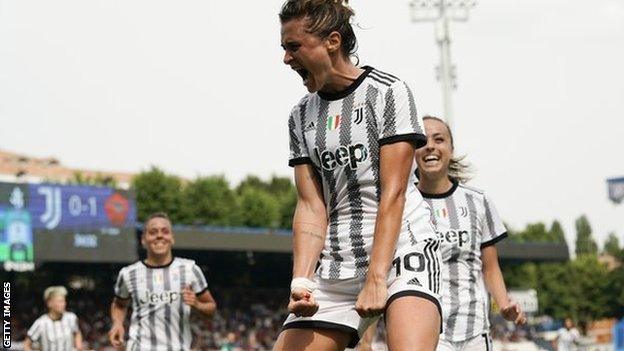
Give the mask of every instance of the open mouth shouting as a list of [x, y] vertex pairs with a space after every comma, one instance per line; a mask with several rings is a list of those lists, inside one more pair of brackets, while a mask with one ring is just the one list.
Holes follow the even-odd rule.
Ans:
[[309, 75], [309, 71], [303, 68], [299, 68], [301, 69], [296, 69], [296, 71], [302, 78], [304, 82], [305, 83]]
[[310, 81], [310, 77], [311, 77], [310, 73], [307, 69], [303, 68], [293, 68], [301, 77], [305, 86], [309, 88], [308, 85], [308, 84]]

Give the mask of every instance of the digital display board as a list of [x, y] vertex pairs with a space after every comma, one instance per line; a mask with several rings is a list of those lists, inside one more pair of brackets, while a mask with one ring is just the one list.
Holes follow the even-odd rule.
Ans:
[[0, 260], [6, 269], [22, 270], [33, 269], [33, 262], [44, 261], [105, 262], [128, 262], [137, 259], [135, 230], [136, 210], [134, 199], [128, 191], [118, 190], [108, 187], [75, 185], [0, 183]]

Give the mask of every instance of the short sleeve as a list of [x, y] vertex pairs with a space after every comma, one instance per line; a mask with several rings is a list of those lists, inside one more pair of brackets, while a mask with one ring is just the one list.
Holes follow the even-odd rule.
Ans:
[[304, 140], [302, 124], [302, 114], [306, 107], [306, 99], [293, 108], [290, 115], [288, 124], [290, 153], [289, 160], [289, 166], [293, 167], [300, 164], [312, 163], [311, 159]]
[[114, 288], [114, 292], [115, 296], [121, 299], [128, 299], [130, 296], [124, 273], [125, 271], [123, 268], [119, 273]]
[[507, 236], [507, 231], [495, 207], [489, 197], [484, 195], [484, 217], [482, 223], [481, 248], [496, 244], [498, 242]]
[[424, 146], [426, 143], [426, 138], [423, 126], [422, 118], [417, 115], [413, 94], [407, 85], [403, 82], [399, 80], [391, 85], [386, 92], [384, 98], [384, 105], [381, 118], [381, 130], [380, 134], [379, 145], [389, 144], [401, 141], [408, 141], [417, 148]]
[[208, 289], [208, 286], [207, 281], [200, 267], [195, 264], [194, 263], [192, 268], [193, 278], [191, 286], [193, 291], [198, 295], [202, 293]]
[[72, 314], [72, 319], [70, 325], [70, 327], [73, 333], [81, 332], [80, 331], [78, 321], [78, 317], [74, 314]]
[[36, 342], [40, 340], [42, 329], [42, 324], [40, 319], [37, 319], [29, 329], [27, 332], [27, 335], [31, 340]]

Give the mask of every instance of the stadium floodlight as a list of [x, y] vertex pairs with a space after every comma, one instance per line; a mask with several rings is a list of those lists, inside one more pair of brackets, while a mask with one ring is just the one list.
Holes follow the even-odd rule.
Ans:
[[435, 26], [435, 36], [440, 52], [439, 64], [436, 69], [437, 75], [437, 79], [441, 82], [443, 103], [444, 118], [450, 126], [452, 123], [452, 107], [451, 100], [452, 90], [456, 88], [456, 74], [454, 65], [451, 63], [450, 46], [449, 21], [458, 21], [463, 22], [468, 21], [469, 11], [476, 6], [476, 1], [468, 0], [413, 0], [410, 4], [412, 22], [434, 22]]

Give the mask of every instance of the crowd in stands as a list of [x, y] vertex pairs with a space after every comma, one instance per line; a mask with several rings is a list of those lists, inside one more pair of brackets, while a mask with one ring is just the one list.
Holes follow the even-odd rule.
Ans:
[[[271, 350], [282, 323], [287, 315], [286, 307], [288, 291], [284, 289], [255, 289], [232, 288], [228, 289], [214, 289], [212, 292], [218, 304], [217, 314], [210, 320], [205, 320], [194, 314], [191, 319], [192, 323], [191, 329], [194, 336], [193, 349], [205, 351], [252, 351]], [[113, 350], [108, 341], [108, 332], [110, 325], [109, 309], [112, 296], [81, 290], [72, 290], [68, 296], [68, 310], [78, 314], [80, 327], [88, 350], [107, 351]], [[561, 321], [555, 321], [548, 317], [535, 318], [529, 326], [517, 327], [494, 314], [491, 319], [492, 325], [491, 331], [492, 337], [500, 343], [532, 342], [544, 349], [551, 349], [550, 341], [544, 340], [543, 335], [546, 331], [555, 331], [561, 327]], [[19, 349], [20, 342], [25, 338], [27, 330], [37, 317], [45, 313], [45, 306], [39, 295], [21, 295], [12, 305], [12, 338], [15, 348]], [[385, 350], [383, 322], [379, 324], [374, 350]]]
[[[213, 292], [218, 303], [218, 311], [212, 320], [206, 321], [193, 314], [191, 330], [194, 336], [193, 350], [238, 351], [251, 351], [270, 350], [281, 325], [286, 316], [286, 300], [289, 292], [276, 289], [258, 289], [251, 291], [240, 289], [226, 289]], [[111, 295], [99, 296], [91, 292], [77, 291], [69, 291], [67, 309], [78, 315], [80, 328], [88, 349], [103, 351], [113, 350], [109, 343], [107, 334], [111, 324], [109, 314]], [[40, 296], [35, 294], [31, 296], [20, 296], [12, 306], [12, 338], [16, 347], [24, 340], [28, 329], [36, 319], [46, 311], [44, 304]]]

